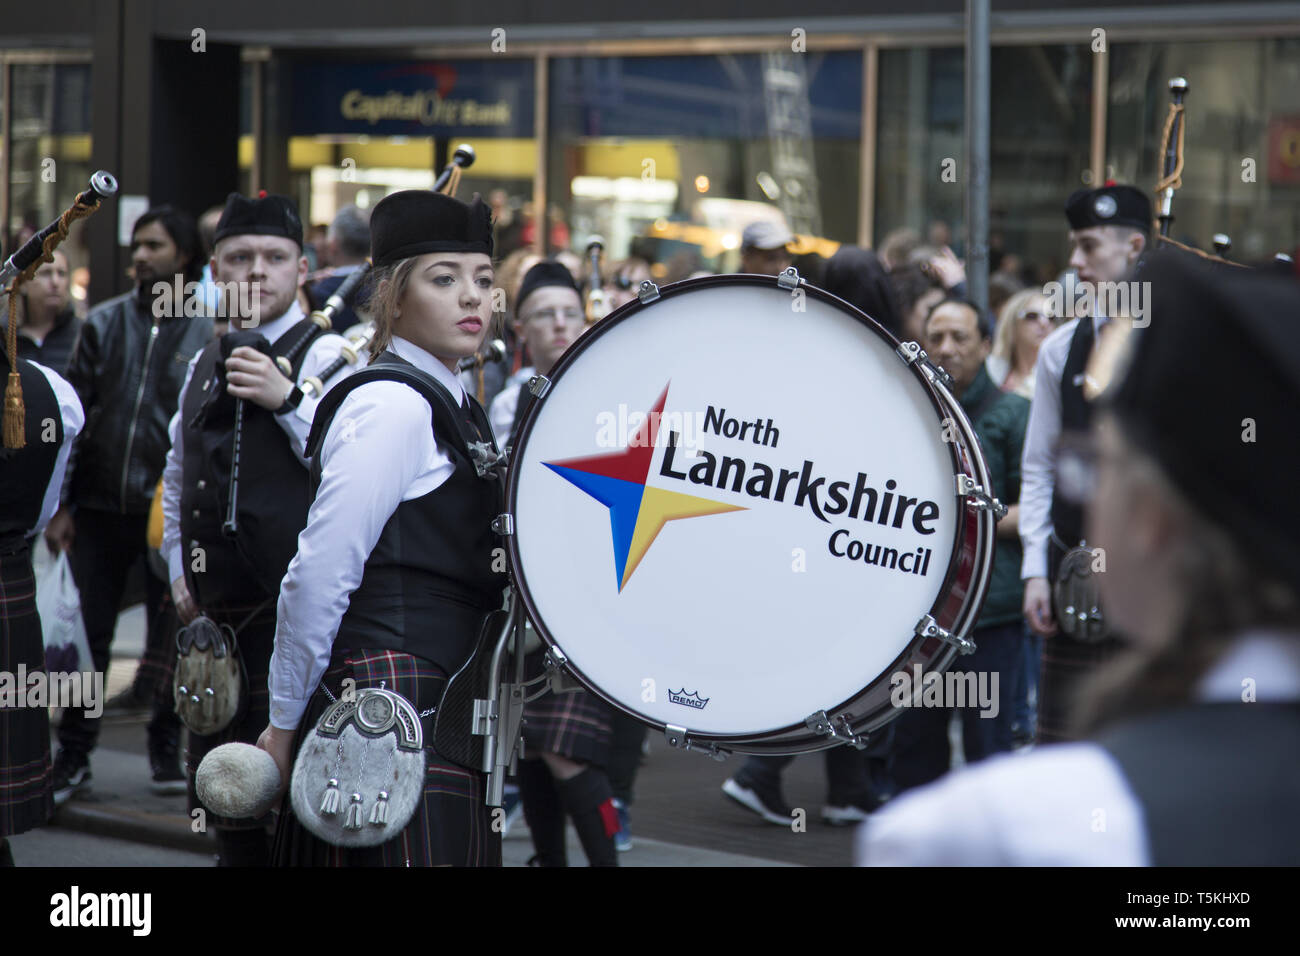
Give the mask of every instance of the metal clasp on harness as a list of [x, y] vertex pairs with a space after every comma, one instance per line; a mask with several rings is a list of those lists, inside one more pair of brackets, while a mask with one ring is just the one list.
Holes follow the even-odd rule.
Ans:
[[665, 726], [665, 738], [670, 746], [674, 748], [704, 753], [718, 761], [724, 761], [729, 754], [720, 750], [714, 743], [701, 743], [690, 738], [686, 728], [670, 724]]
[[956, 647], [961, 653], [966, 655], [974, 653], [976, 649], [975, 643], [967, 638], [953, 633], [939, 626], [933, 617], [927, 614], [921, 618], [915, 627], [914, 634], [923, 637], [935, 637], [946, 643]]
[[661, 297], [658, 287], [652, 281], [647, 279], [642, 281], [638, 289], [637, 294], [640, 303], [644, 305], [651, 303]]
[[468, 442], [467, 446], [474, 463], [478, 477], [495, 476], [496, 469], [505, 463], [505, 455], [497, 451], [492, 444], [484, 442]]
[[810, 715], [803, 721], [809, 729], [820, 736], [834, 737], [842, 740], [848, 745], [859, 750], [865, 749], [868, 744], [868, 737], [864, 735], [858, 735], [853, 732], [846, 716], [842, 714], [832, 720], [823, 709]]
[[972, 506], [978, 509], [987, 509], [991, 511], [997, 522], [1007, 514], [1008, 507], [990, 495], [985, 489], [966, 474], [957, 474], [956, 479], [956, 492], [958, 496], [967, 498]]
[[792, 265], [778, 275], [777, 280], [780, 288], [788, 290], [794, 290], [799, 286], [802, 280], [797, 271]]

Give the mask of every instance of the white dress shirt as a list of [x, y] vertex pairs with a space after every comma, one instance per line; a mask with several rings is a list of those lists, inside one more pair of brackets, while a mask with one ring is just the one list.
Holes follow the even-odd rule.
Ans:
[[[163, 500], [164, 532], [160, 551], [167, 561], [170, 580], [174, 581], [184, 573], [185, 559], [180, 528], [180, 508], [184, 455], [181, 415], [185, 405], [186, 394], [198, 359], [202, 353], [201, 349], [190, 362], [179, 397], [177, 411], [169, 424], [170, 447], [163, 473]], [[306, 440], [320, 396], [305, 396], [296, 411], [274, 416], [275, 420], [285, 432], [295, 455], [306, 465], [304, 454]], [[297, 379], [299, 386], [307, 377], [314, 376], [338, 358], [347, 342], [341, 335], [326, 333], [316, 337], [308, 349]], [[273, 344], [306, 316], [295, 299], [290, 309], [277, 319], [256, 328]], [[345, 366], [324, 385], [327, 391], [363, 364], [363, 359], [356, 364]]]
[[[431, 405], [416, 389], [394, 380], [362, 384], [347, 395], [338, 409], [320, 447], [321, 480], [295, 555], [281, 584], [275, 645], [269, 675], [270, 721], [277, 729], [295, 729], [329, 662], [336, 633], [353, 593], [361, 583], [365, 564], [384, 527], [400, 503], [422, 497], [446, 482], [455, 466], [434, 437]], [[389, 349], [439, 381], [464, 407], [466, 394], [456, 375], [430, 353], [395, 335]]]
[[85, 420], [83, 406], [72, 385], [52, 369], [32, 361], [32, 366], [42, 373], [54, 391], [62, 420], [64, 436], [56, 457], [55, 466], [43, 496], [41, 512], [37, 524], [27, 532], [29, 537], [41, 531], [48, 523], [58, 509], [60, 493], [73, 442], [84, 426]]
[[517, 409], [522, 386], [517, 383], [506, 387], [495, 397], [488, 411], [488, 417], [497, 445], [503, 449], [507, 443]]
[[[1035, 382], [1022, 457], [1019, 529], [1023, 548], [1022, 579], [1048, 576], [1048, 541], [1052, 531], [1051, 508], [1061, 430], [1061, 380], [1072, 337], [1079, 321], [1075, 319], [1055, 329], [1041, 344], [1035, 366]], [[1093, 318], [1095, 335], [1099, 334], [1100, 319]]]
[[[1046, 866], [1147, 866], [1151, 864], [1143, 809], [1117, 762], [1103, 747], [1092, 742], [1049, 745], [1026, 753], [994, 757], [898, 797], [861, 826], [856, 838], [856, 860], [859, 865], [896, 866]], [[1242, 701], [1244, 675], [1255, 680], [1255, 699], [1261, 702], [1300, 700], [1300, 636], [1259, 632], [1245, 635], [1236, 640], [1200, 682], [1195, 697], [1204, 702]]]

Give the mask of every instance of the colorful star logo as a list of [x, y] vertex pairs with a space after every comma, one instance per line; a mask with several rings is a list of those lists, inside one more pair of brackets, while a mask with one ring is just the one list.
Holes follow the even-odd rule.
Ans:
[[620, 452], [542, 463], [609, 509], [618, 587], [620, 593], [667, 521], [748, 509], [691, 495], [647, 486], [646, 482], [655, 448], [655, 443], [668, 391], [667, 386], [626, 448]]

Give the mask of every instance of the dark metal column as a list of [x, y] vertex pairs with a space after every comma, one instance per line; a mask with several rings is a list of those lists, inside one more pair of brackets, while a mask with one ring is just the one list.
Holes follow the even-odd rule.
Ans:
[[969, 298], [985, 309], [988, 303], [988, 278], [990, 67], [989, 0], [967, 0], [965, 69], [966, 105], [966, 187], [965, 196], [966, 248], [966, 268]]

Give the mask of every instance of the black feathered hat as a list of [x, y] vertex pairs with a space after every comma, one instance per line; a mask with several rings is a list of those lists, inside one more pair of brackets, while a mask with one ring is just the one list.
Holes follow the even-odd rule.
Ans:
[[1132, 443], [1153, 455], [1172, 484], [1206, 517], [1223, 529], [1259, 566], [1274, 569], [1280, 579], [1300, 594], [1300, 509], [1295, 505], [1296, 475], [1300, 473], [1300, 449], [1293, 412], [1300, 404], [1300, 285], [1294, 279], [1213, 263], [1181, 250], [1163, 248], [1150, 253], [1133, 278], [1150, 284], [1148, 324], [1133, 331], [1127, 371], [1102, 397]]
[[1138, 229], [1149, 235], [1152, 224], [1152, 209], [1150, 201], [1145, 193], [1133, 186], [1109, 182], [1102, 187], [1095, 189], [1080, 189], [1071, 194], [1065, 205], [1065, 214], [1072, 229], [1079, 230], [1101, 225], [1122, 225]]
[[544, 260], [531, 267], [525, 275], [520, 285], [515, 304], [515, 315], [522, 315], [523, 303], [531, 294], [541, 288], [551, 286], [570, 289], [581, 295], [570, 271], [562, 264], [554, 260]]
[[378, 268], [400, 260], [433, 252], [494, 253], [490, 209], [477, 194], [469, 204], [450, 196], [426, 190], [404, 190], [387, 196], [375, 206], [370, 219], [372, 265]]
[[301, 249], [303, 245], [303, 227], [295, 203], [287, 197], [280, 195], [268, 195], [263, 192], [256, 198], [250, 198], [237, 193], [230, 193], [214, 234], [214, 243], [230, 236], [245, 234], [279, 236], [293, 240]]

